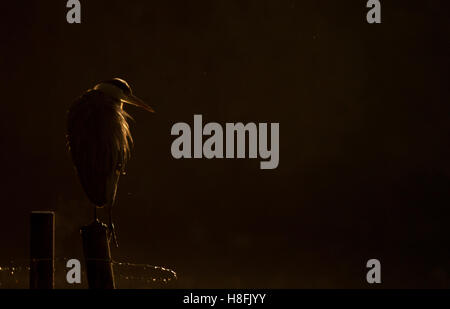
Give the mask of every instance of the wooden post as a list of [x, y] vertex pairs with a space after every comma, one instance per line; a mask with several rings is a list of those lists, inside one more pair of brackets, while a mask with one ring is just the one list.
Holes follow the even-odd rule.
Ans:
[[48, 211], [32, 211], [30, 218], [30, 289], [54, 289], [54, 259], [55, 227], [54, 212]]
[[86, 268], [88, 280], [88, 285], [90, 289], [115, 289], [115, 284], [112, 263], [109, 243], [108, 234], [108, 229], [106, 225], [97, 220], [92, 224], [82, 227], [81, 231]]

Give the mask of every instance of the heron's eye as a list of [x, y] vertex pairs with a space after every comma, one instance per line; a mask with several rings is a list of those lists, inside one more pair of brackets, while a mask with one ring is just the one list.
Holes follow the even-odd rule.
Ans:
[[131, 89], [130, 88], [127, 88], [123, 89], [123, 91], [126, 95], [130, 95], [131, 93]]

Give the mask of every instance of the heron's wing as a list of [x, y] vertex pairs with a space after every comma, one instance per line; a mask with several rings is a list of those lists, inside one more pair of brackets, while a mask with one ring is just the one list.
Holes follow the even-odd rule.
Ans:
[[99, 207], [108, 203], [112, 203], [115, 197], [118, 180], [117, 167], [124, 167], [129, 157], [132, 139], [127, 121], [129, 117], [118, 104], [97, 91], [89, 91], [75, 101], [69, 109], [67, 127], [67, 137], [71, 155], [83, 188], [90, 200]]

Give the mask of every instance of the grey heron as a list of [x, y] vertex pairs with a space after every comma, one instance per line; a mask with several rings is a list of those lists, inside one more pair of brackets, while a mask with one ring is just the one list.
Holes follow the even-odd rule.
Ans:
[[112, 208], [115, 200], [119, 176], [124, 173], [126, 164], [130, 157], [130, 152], [133, 141], [128, 122], [131, 117], [123, 108], [124, 103], [142, 108], [153, 113], [153, 109], [133, 94], [130, 86], [124, 79], [116, 78], [101, 82], [85, 92], [73, 102], [69, 109], [67, 119], [67, 144], [81, 185], [88, 198], [94, 205], [94, 221], [97, 221], [97, 208], [105, 207], [109, 214], [109, 223], [108, 227], [110, 235], [117, 247], [117, 241], [112, 218]]

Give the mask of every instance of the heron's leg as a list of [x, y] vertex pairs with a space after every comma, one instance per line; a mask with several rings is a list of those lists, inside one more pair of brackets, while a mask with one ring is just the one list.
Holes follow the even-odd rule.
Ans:
[[97, 220], [97, 207], [98, 206], [94, 205], [94, 222], [98, 221]]
[[117, 237], [114, 225], [112, 221], [112, 203], [109, 208], [109, 230], [111, 234], [111, 236], [116, 247], [118, 247], [118, 244]]
[[116, 169], [116, 171], [114, 175], [113, 184], [113, 191], [112, 198], [108, 204], [109, 208], [109, 226], [110, 236], [111, 236], [116, 247], [118, 247], [117, 234], [116, 236], [115, 228], [113, 223], [112, 214], [112, 209], [115, 202], [116, 195], [117, 191], [117, 187], [119, 179], [122, 170], [122, 166], [119, 162], [120, 168]]

